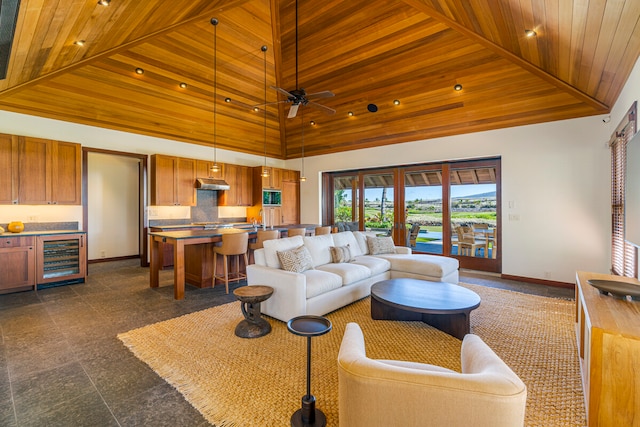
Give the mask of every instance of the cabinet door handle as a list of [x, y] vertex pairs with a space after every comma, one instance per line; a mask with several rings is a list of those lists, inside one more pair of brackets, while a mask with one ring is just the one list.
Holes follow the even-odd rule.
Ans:
[[80, 238], [80, 247], [84, 247], [84, 235], [81, 235]]

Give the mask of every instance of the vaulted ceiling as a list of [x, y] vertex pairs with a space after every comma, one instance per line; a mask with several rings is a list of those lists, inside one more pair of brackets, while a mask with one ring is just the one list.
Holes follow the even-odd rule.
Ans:
[[[301, 157], [303, 146], [305, 156], [607, 113], [615, 102], [640, 53], [640, 1], [634, 0], [299, 0], [296, 32], [296, 0], [113, 0], [105, 7], [94, 0], [21, 0], [6, 78], [0, 81], [0, 109], [204, 145], [227, 149], [285, 159]], [[308, 104], [292, 119], [286, 118], [290, 104], [272, 86], [296, 90], [296, 62], [298, 66], [298, 86], [310, 93], [331, 90], [336, 96], [315, 101], [337, 111], [332, 116]], [[255, 106], [265, 104], [265, 60], [267, 106], [254, 111]], [[217, 60], [216, 87], [214, 91], [214, 56]], [[527, 37], [524, 30], [534, 30], [537, 36]], [[369, 103], [377, 106], [377, 112], [368, 111]], [[217, 18], [220, 24], [213, 26], [210, 18]], [[216, 114], [214, 139], [214, 92]], [[83, 39], [83, 47], [73, 43]]]

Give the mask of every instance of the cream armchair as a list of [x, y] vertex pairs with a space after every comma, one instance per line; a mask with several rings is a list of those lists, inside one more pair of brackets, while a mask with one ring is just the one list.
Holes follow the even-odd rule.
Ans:
[[468, 334], [463, 340], [461, 352], [462, 373], [436, 366], [421, 363], [370, 359], [366, 356], [363, 332], [356, 323], [349, 323], [346, 328], [338, 357], [339, 389], [339, 426], [344, 427], [400, 426], [407, 427], [450, 426], [499, 427], [523, 426], [524, 421], [527, 387], [510, 368], [476, 335]]

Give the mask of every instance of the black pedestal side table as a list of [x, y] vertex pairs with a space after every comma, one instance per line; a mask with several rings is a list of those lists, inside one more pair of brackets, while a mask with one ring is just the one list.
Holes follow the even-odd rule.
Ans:
[[291, 422], [291, 427], [326, 427], [326, 417], [320, 410], [315, 408], [315, 398], [311, 393], [310, 389], [311, 371], [311, 338], [325, 334], [332, 329], [332, 325], [330, 321], [324, 317], [311, 315], [303, 315], [290, 319], [287, 323], [287, 327], [290, 332], [294, 334], [307, 337], [307, 386], [306, 395], [302, 397], [302, 407], [292, 415]]
[[257, 286], [244, 286], [236, 289], [232, 292], [241, 303], [241, 308], [244, 318], [236, 327], [235, 331], [235, 335], [242, 338], [255, 338], [263, 336], [267, 334], [271, 331], [271, 326], [268, 321], [261, 317], [260, 303], [268, 299], [273, 293], [273, 287], [259, 285]]

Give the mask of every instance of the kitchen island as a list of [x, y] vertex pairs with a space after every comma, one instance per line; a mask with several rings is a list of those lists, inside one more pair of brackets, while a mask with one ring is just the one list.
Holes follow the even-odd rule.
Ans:
[[[221, 240], [223, 234], [249, 232], [249, 239], [255, 239], [258, 230], [252, 227], [248, 229], [223, 227], [225, 228], [200, 229], [196, 230], [190, 229], [185, 229], [177, 231], [162, 231], [148, 233], [151, 239], [150, 252], [150, 287], [155, 288], [159, 286], [159, 272], [163, 267], [163, 258], [165, 245], [171, 245], [173, 252], [174, 284], [174, 299], [184, 299], [185, 283], [202, 288], [214, 286], [213, 275], [213, 245]], [[283, 226], [274, 228], [281, 232], [281, 236], [286, 237], [288, 228], [295, 226]], [[314, 231], [315, 225], [300, 225]]]

